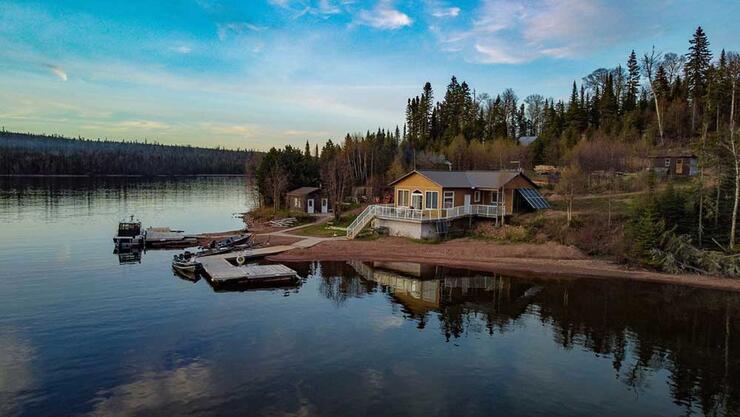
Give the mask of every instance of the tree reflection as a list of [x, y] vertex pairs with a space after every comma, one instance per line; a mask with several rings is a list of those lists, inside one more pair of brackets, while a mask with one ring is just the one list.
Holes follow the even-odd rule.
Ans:
[[627, 282], [607, 282], [583, 280], [554, 281], [512, 278], [461, 270], [437, 269], [410, 273], [408, 268], [395, 269], [388, 265], [353, 263], [351, 271], [341, 264], [322, 264], [322, 293], [340, 306], [348, 298], [362, 296], [379, 285], [378, 290], [387, 293], [391, 302], [400, 306], [405, 318], [416, 322], [418, 328], [424, 328], [436, 317], [443, 337], [448, 341], [473, 333], [504, 333], [523, 323], [522, 316], [532, 316], [552, 329], [553, 342], [566, 349], [580, 348], [611, 359], [616, 378], [638, 394], [646, 391], [652, 375], [662, 370], [668, 371], [670, 391], [674, 402], [686, 409], [687, 415], [698, 408], [706, 415], [737, 415], [740, 405], [740, 361], [731, 354], [739, 342], [740, 295], [686, 287]]

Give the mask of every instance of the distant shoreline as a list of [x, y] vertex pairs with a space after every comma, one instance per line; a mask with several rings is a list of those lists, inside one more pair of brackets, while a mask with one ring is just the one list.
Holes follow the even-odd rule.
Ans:
[[244, 174], [170, 174], [148, 175], [129, 175], [121, 174], [117, 175], [113, 174], [97, 175], [69, 174], [0, 174], [0, 177], [7, 178], [159, 178], [182, 177], [248, 177]]

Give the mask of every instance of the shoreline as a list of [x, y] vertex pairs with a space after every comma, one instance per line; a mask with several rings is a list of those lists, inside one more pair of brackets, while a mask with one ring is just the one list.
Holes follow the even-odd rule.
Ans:
[[574, 248], [552, 243], [540, 244], [503, 244], [462, 239], [436, 244], [418, 243], [398, 238], [384, 238], [374, 241], [358, 241], [336, 240], [323, 242], [309, 248], [300, 248], [267, 257], [267, 261], [280, 262], [332, 261], [375, 261], [420, 263], [497, 273], [524, 278], [622, 280], [740, 292], [740, 279], [711, 276], [684, 274], [675, 275], [640, 269], [632, 269], [607, 261], [587, 257]]
[[107, 174], [99, 175], [77, 174], [0, 174], [0, 177], [7, 178], [97, 178], [152, 178], [191, 177], [244, 177], [246, 174], [167, 174], [149, 175], [127, 174]]

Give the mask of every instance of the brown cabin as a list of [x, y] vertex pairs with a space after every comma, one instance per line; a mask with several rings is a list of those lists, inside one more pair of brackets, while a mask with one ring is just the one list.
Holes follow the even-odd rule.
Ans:
[[302, 211], [309, 214], [315, 214], [320, 213], [325, 214], [330, 212], [331, 206], [328, 196], [319, 188], [315, 187], [301, 187], [286, 193], [286, 197], [287, 207], [292, 210]]
[[698, 160], [697, 156], [692, 154], [669, 153], [651, 156], [651, 168], [658, 174], [664, 176], [674, 176], [683, 177], [698, 175]]

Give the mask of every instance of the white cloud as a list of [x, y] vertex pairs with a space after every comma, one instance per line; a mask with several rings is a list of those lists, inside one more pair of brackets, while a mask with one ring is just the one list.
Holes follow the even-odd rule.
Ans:
[[461, 10], [459, 7], [451, 7], [447, 8], [444, 8], [436, 9], [431, 12], [432, 16], [439, 18], [456, 17], [458, 16]]
[[189, 54], [192, 52], [192, 48], [190, 46], [184, 45], [178, 45], [180, 46], [175, 46], [171, 48], [171, 50], [177, 53], [182, 54]]
[[217, 26], [217, 30], [218, 36], [220, 40], [225, 40], [230, 34], [238, 35], [245, 32], [260, 32], [265, 30], [265, 28], [251, 23], [245, 22], [229, 22], [227, 23], [219, 23]]
[[487, 45], [475, 43], [475, 49], [479, 54], [479, 59], [481, 63], [502, 64], [517, 64], [532, 60], [532, 55], [525, 52], [519, 51], [489, 42]]
[[319, 0], [318, 5], [318, 12], [322, 14], [337, 14], [341, 13], [341, 9], [337, 6], [333, 4], [330, 0]]
[[305, 137], [310, 138], [325, 137], [331, 134], [327, 131], [321, 131], [299, 130], [287, 130], [283, 132], [283, 136], [292, 137]]
[[68, 76], [65, 70], [62, 68], [58, 66], [48, 64], [46, 65], [50, 70], [50, 71], [62, 81], [68, 81]]
[[168, 129], [171, 127], [170, 125], [162, 122], [147, 120], [127, 120], [116, 123], [116, 127], [124, 128], [153, 130]]
[[617, 9], [601, 1], [587, 0], [537, 0], [529, 2], [521, 2], [513, 0], [483, 0], [475, 15], [472, 25], [467, 30], [437, 31], [441, 49], [448, 51], [462, 50], [470, 52], [474, 61], [492, 64], [518, 64], [544, 57], [559, 58], [570, 58], [582, 55], [622, 39], [625, 17], [622, 9]]
[[413, 21], [408, 15], [394, 8], [390, 0], [380, 0], [376, 7], [371, 10], [361, 10], [358, 14], [357, 23], [380, 29], [394, 30], [412, 25]]
[[286, 10], [293, 13], [292, 18], [298, 18], [307, 15], [317, 16], [323, 18], [327, 18], [333, 15], [341, 14], [343, 10], [342, 6], [352, 5], [353, 1], [343, 0], [269, 0], [269, 3], [275, 6]]

